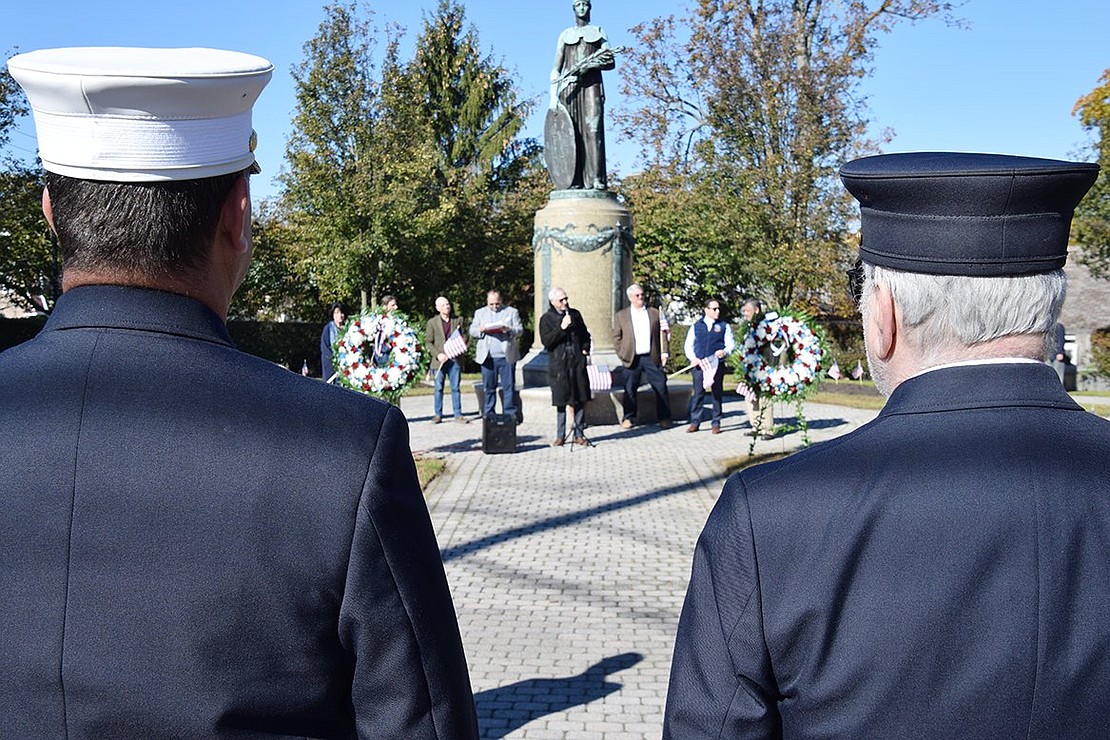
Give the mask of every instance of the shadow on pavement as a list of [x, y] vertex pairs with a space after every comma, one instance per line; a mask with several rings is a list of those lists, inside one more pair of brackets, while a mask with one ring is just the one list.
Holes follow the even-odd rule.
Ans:
[[698, 487], [721, 482], [721, 476], [716, 474], [703, 477], [697, 480], [662, 488], [620, 500], [612, 501], [596, 506], [547, 518], [528, 524], [487, 535], [481, 538], [449, 547], [441, 551], [441, 557], [444, 563], [462, 557], [473, 552], [511, 540], [556, 528], [576, 524], [587, 519], [650, 502], [660, 498], [685, 492]]
[[475, 699], [481, 738], [491, 739], [502, 738], [535, 719], [594, 701], [620, 690], [623, 684], [605, 680], [608, 675], [631, 667], [644, 659], [640, 653], [623, 653], [603, 659], [578, 675], [562, 678], [535, 678], [484, 691], [475, 695]]
[[[823, 419], [817, 419], [807, 422], [809, 429], [822, 429], [833, 428], [845, 425], [849, 423], [847, 420], [840, 418], [827, 418]], [[797, 424], [797, 418], [787, 419], [787, 423]]]

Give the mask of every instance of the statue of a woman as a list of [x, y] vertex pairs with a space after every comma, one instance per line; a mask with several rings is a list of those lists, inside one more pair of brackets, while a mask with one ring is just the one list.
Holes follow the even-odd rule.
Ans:
[[[601, 71], [615, 68], [615, 50], [611, 49], [604, 32], [599, 26], [590, 24], [590, 0], [574, 0], [572, 5], [576, 18], [576, 25], [566, 29], [559, 36], [551, 79], [550, 106], [545, 144], [548, 167], [557, 189], [578, 188], [607, 189], [604, 144], [604, 94]], [[573, 150], [569, 144], [573, 133]]]

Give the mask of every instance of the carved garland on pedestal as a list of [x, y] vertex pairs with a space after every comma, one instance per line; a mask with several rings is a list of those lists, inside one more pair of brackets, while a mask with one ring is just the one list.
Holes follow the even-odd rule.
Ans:
[[630, 260], [634, 243], [633, 233], [618, 222], [615, 226], [598, 227], [593, 223], [581, 229], [574, 224], [567, 224], [564, 228], [546, 227], [537, 227], [534, 231], [532, 244], [534, 252], [539, 253], [541, 261], [542, 289], [545, 294], [551, 287], [551, 248], [559, 248], [578, 253], [585, 253], [600, 250], [607, 253], [616, 244], [618, 248], [613, 260], [612, 283], [612, 291], [615, 299], [614, 312], [619, 306], [619, 296], [622, 290], [624, 265]]

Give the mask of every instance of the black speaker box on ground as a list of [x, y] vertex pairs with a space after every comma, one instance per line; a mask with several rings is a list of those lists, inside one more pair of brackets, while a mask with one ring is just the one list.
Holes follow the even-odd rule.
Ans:
[[483, 419], [483, 428], [482, 449], [485, 454], [510, 453], [515, 452], [516, 442], [516, 421], [513, 416], [502, 414], [492, 414]]

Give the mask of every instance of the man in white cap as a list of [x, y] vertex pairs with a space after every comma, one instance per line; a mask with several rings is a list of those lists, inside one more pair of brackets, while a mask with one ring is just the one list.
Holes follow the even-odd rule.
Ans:
[[0, 355], [0, 608], [5, 647], [0, 653], [0, 737], [477, 737], [475, 714], [459, 633], [437, 546], [412, 463], [405, 420], [395, 407], [313, 381], [235, 350], [224, 325], [228, 306], [251, 261], [251, 222], [248, 173], [255, 169], [250, 109], [273, 70], [259, 57], [215, 50], [87, 48], [37, 51], [10, 59], [9, 70], [26, 92], [35, 117], [47, 185], [42, 202], [63, 254], [63, 294], [40, 336]]
[[664, 738], [1106, 738], [1110, 721], [1110, 423], [1084, 411], [1064, 392], [1054, 371], [1043, 362], [1065, 294], [1064, 267], [1072, 212], [1098, 175], [1097, 165], [991, 154], [909, 153], [864, 158], [844, 165], [840, 176], [861, 207], [861, 269], [855, 272], [871, 374], [888, 401], [875, 420], [848, 435], [730, 477], [701, 535], [676, 641], [664, 730]]

